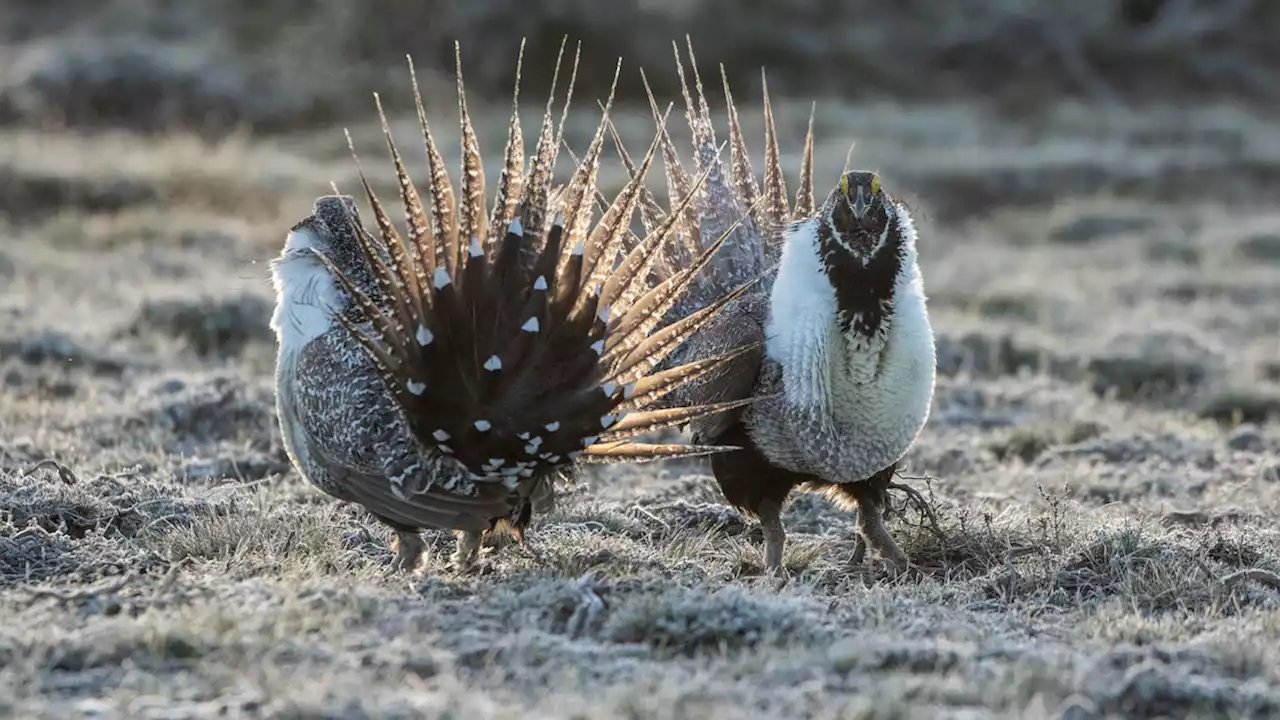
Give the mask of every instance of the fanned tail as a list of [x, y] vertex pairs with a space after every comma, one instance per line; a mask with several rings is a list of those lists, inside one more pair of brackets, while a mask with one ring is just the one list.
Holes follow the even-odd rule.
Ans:
[[428, 156], [432, 203], [431, 212], [431, 223], [437, 237], [444, 241], [436, 242], [430, 233], [419, 233], [425, 239], [432, 238], [432, 245], [428, 249], [436, 255], [435, 266], [444, 268], [449, 275], [455, 274], [459, 258], [459, 252], [455, 200], [448, 172], [431, 134], [420, 92], [412, 59], [408, 58], [410, 75], [414, 90], [415, 106]]
[[[316, 251], [359, 310], [358, 321], [339, 315], [339, 321], [357, 339], [401, 407], [412, 432], [424, 446], [455, 458], [477, 482], [496, 481], [513, 488], [524, 478], [545, 475], [575, 461], [638, 461], [706, 454], [735, 448], [632, 442], [632, 437], [730, 409], [724, 404], [658, 406], [654, 403], [737, 357], [736, 353], [657, 369], [683, 343], [745, 288], [724, 289], [695, 312], [666, 323], [661, 317], [713, 267], [738, 228], [753, 221], [746, 208], [700, 235], [707, 243], [686, 267], [659, 280], [652, 271], [656, 259], [673, 244], [702, 181], [718, 176], [701, 161], [699, 181], [665, 214], [644, 189], [644, 178], [660, 150], [666, 159], [670, 142], [661, 119], [653, 142], [625, 185], [592, 223], [598, 192], [596, 179], [611, 103], [605, 103], [598, 129], [564, 192], [552, 192], [549, 184], [565, 119], [553, 134], [550, 98], [530, 168], [522, 174], [523, 149], [515, 97], [501, 176], [490, 209], [486, 208], [480, 150], [470, 123], [459, 61], [457, 82], [462, 142], [462, 178], [458, 200], [433, 142], [415, 78], [414, 92], [429, 161], [431, 212], [427, 215], [384, 118], [383, 125], [409, 230], [402, 238], [360, 168], [360, 176], [377, 224], [376, 237], [360, 227], [353, 213], [348, 215], [373, 282], [373, 296], [322, 253]], [[637, 206], [648, 216], [645, 236], [626, 242]]]
[[[641, 186], [641, 203], [640, 208], [642, 227], [646, 233], [652, 233], [666, 218], [666, 213], [661, 207], [652, 193], [647, 187]], [[609, 125], [610, 133], [616, 149], [629, 175], [634, 177], [636, 170], [634, 164], [621, 139], [614, 124], [610, 120]], [[659, 140], [663, 137], [659, 134]]]
[[[693, 83], [692, 92], [678, 45], [672, 43], [693, 146], [693, 165], [698, 178], [694, 183], [662, 122], [657, 102], [642, 69], [641, 76], [658, 130], [670, 204], [665, 212], [645, 190], [640, 203], [642, 226], [650, 233], [669, 226], [677, 241], [667, 246], [649, 266], [655, 283], [673, 279], [693, 285], [674, 302], [658, 301], [652, 292], [635, 301], [661, 316], [662, 330], [653, 319], [636, 333], [614, 339], [605, 356], [635, 360], [633, 353], [661, 353], [665, 359], [654, 364], [640, 363], [636, 370], [659, 377], [673, 367], [686, 367], [706, 358], [699, 356], [697, 337], [717, 312], [736, 312], [733, 301], [749, 293], [768, 293], [781, 256], [785, 226], [815, 213], [813, 170], [815, 105], [811, 109], [794, 205], [790, 207], [771, 98], [762, 68], [762, 100], [765, 148], [762, 185], [757, 182], [737, 108], [724, 66], [720, 66], [728, 123], [729, 164], [725, 169], [691, 40], [685, 36]], [[664, 409], [702, 401], [695, 382], [657, 392], [647, 400]], [[632, 179], [639, 173], [617, 133], [610, 127], [618, 153]], [[694, 329], [672, 346], [669, 332], [687, 322]], [[724, 246], [708, 260], [701, 255], [705, 249], [720, 243]], [[643, 387], [647, 379], [628, 379], [628, 387]], [[706, 261], [706, 266], [691, 277], [685, 271]]]
[[[679, 251], [660, 258], [653, 271], [659, 279], [680, 277], [711, 242], [723, 242], [724, 247], [691, 282], [693, 287], [676, 302], [662, 309], [665, 323], [675, 323], [716, 304], [732, 289], [757, 281], [756, 291], [768, 292], [781, 250], [782, 229], [791, 218], [770, 100], [765, 86], [764, 102], [766, 141], [763, 191], [757, 185], [737, 109], [723, 66], [721, 74], [729, 123], [730, 162], [726, 169], [721, 156], [723, 146], [717, 142], [711, 114], [691, 40], [686, 36], [686, 50], [693, 81], [691, 89], [679, 46], [673, 43], [676, 68], [685, 105], [685, 114], [692, 136], [694, 167], [701, 179], [696, 185], [691, 181], [664, 127], [658, 129], [676, 233], [680, 236]], [[812, 206], [812, 135], [810, 131], [796, 204], [798, 213]], [[647, 230], [668, 219], [642, 203], [642, 218]], [[667, 364], [686, 362], [684, 345], [668, 356]], [[619, 138], [614, 139], [630, 173], [636, 175]], [[651, 110], [658, 119], [657, 104], [645, 78]], [[679, 399], [680, 392], [669, 397]]]

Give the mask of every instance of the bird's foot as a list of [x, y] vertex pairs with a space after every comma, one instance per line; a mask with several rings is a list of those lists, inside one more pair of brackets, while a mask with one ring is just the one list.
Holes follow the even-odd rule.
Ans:
[[888, 545], [878, 548], [883, 561], [887, 577], [892, 580], [908, 580], [918, 581], [925, 578], [925, 571], [917, 565], [911, 562], [907, 555], [890, 539]]
[[450, 563], [454, 572], [461, 574], [470, 573], [477, 569], [480, 549], [484, 539], [483, 534], [479, 532], [463, 531], [455, 531], [456, 547], [450, 558]]
[[886, 572], [890, 577], [897, 578], [909, 573], [912, 567], [908, 557], [895, 546], [891, 549], [898, 552], [881, 553]]
[[522, 529], [516, 528], [511, 532], [512, 538], [520, 551], [527, 557], [538, 563], [542, 563], [544, 558], [544, 553], [539, 543], [534, 542], [530, 542], [528, 537]]
[[762, 579], [767, 586], [774, 591], [780, 591], [789, 584], [792, 576], [790, 571], [783, 566], [778, 566], [773, 568], [768, 569], [765, 575]]
[[875, 549], [882, 559], [889, 577], [898, 578], [913, 572], [910, 560], [894, 540], [885, 527], [882, 508], [876, 501], [860, 503], [858, 510], [858, 531], [852, 561], [860, 565], [863, 561], [868, 547]]
[[453, 572], [460, 575], [469, 574], [477, 570], [479, 566], [479, 562], [478, 553], [463, 553], [456, 550], [450, 557], [449, 569]]
[[396, 553], [386, 573], [389, 576], [405, 572], [413, 573], [419, 570], [426, 545], [420, 534], [401, 531], [396, 531], [392, 544]]
[[849, 560], [849, 565], [860, 565], [864, 563], [867, 549], [867, 544], [864, 538], [859, 534], [855, 540], [855, 544], [852, 555]]
[[[922, 573], [918, 567], [911, 563], [908, 557], [895, 544], [891, 548], [879, 549], [885, 572], [889, 578], [894, 579], [909, 577], [915, 578], [922, 577]], [[856, 568], [861, 571], [869, 569], [866, 565], [866, 553], [868, 545], [860, 535], [855, 542], [855, 547], [848, 564], [851, 569]]]

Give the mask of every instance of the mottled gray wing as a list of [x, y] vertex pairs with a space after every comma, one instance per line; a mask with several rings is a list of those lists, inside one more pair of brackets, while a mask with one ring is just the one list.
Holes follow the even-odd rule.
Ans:
[[[752, 345], [756, 347], [720, 367], [686, 389], [682, 394], [682, 401], [692, 404], [713, 403], [744, 399], [751, 396], [764, 354], [764, 325], [768, 299], [762, 293], [752, 293], [735, 301], [691, 339], [682, 353], [684, 362], [712, 357]], [[711, 444], [738, 421], [745, 409], [740, 407], [693, 421], [690, 425], [693, 442]]]
[[[428, 456], [420, 452], [380, 379], [376, 376], [363, 351], [346, 337], [343, 329], [336, 328], [308, 344], [298, 356], [295, 399], [310, 451], [323, 475], [315, 480], [333, 495], [362, 505], [377, 516], [411, 527], [478, 530], [488, 527], [490, 520], [510, 514], [509, 491], [497, 483], [474, 483], [475, 495], [458, 495], [441, 486], [453, 470], [446, 459]], [[389, 478], [406, 474], [400, 495]]]

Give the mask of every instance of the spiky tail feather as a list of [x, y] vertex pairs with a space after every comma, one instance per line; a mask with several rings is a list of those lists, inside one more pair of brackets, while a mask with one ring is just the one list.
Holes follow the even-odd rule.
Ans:
[[[814, 111], [811, 107], [794, 206], [788, 210], [787, 191], [771, 101], [762, 69], [763, 112], [765, 124], [765, 152], [762, 189], [753, 171], [739, 117], [724, 67], [720, 66], [728, 119], [730, 157], [726, 172], [699, 72], [691, 41], [686, 36], [687, 56], [692, 71], [693, 93], [690, 89], [679, 47], [673, 43], [677, 72], [691, 132], [695, 170], [701, 179], [694, 184], [681, 164], [681, 158], [661, 121], [657, 103], [643, 70], [641, 76], [657, 126], [671, 208], [669, 217], [646, 192], [640, 206], [646, 231], [670, 221], [678, 241], [665, 245], [651, 271], [658, 281], [679, 276], [709, 243], [723, 237], [724, 246], [705, 269], [699, 272], [678, 301], [664, 310], [663, 322], [670, 324], [715, 304], [727, 293], [747, 282], [757, 282], [757, 290], [768, 293], [781, 255], [783, 232], [789, 221], [811, 216], [815, 210], [813, 173]], [[668, 355], [658, 369], [687, 363], [686, 343]], [[638, 172], [616, 132], [613, 141], [631, 178]], [[674, 391], [668, 401], [681, 402], [682, 394]]]
[[[667, 248], [653, 270], [660, 277], [670, 277], [686, 267], [703, 247], [724, 232], [728, 224], [745, 212], [747, 218], [731, 232], [724, 248], [669, 313], [669, 319], [684, 317], [712, 302], [730, 288], [751, 279], [760, 279], [767, 290], [781, 255], [782, 234], [789, 221], [811, 216], [815, 210], [813, 173], [814, 111], [811, 107], [794, 207], [788, 209], [787, 190], [772, 105], [763, 69], [762, 79], [765, 152], [762, 188], [757, 184], [739, 117], [723, 66], [721, 72], [728, 119], [730, 159], [726, 173], [691, 41], [686, 37], [687, 54], [694, 86], [691, 93], [679, 47], [673, 43], [677, 72], [691, 132], [695, 170], [708, 179], [694, 188], [664, 127], [659, 128], [671, 208], [681, 207], [674, 232], [682, 241]], [[646, 228], [662, 221], [661, 209], [654, 207], [651, 196], [646, 196], [642, 207]], [[634, 176], [633, 164], [616, 135], [614, 141], [628, 171]], [[642, 72], [642, 78], [655, 119], [659, 119], [657, 103]], [[679, 352], [669, 359], [681, 360]]]
[[[408, 241], [402, 238], [360, 169], [362, 183], [377, 222], [376, 237], [349, 218], [383, 301], [374, 301], [325, 256], [317, 253], [368, 320], [367, 328], [338, 318], [360, 343], [401, 406], [413, 432], [423, 444], [455, 458], [476, 478], [513, 482], [582, 460], [632, 461], [701, 455], [736, 448], [632, 443], [631, 437], [725, 410], [742, 403], [650, 408], [651, 402], [713, 371], [733, 354], [653, 372], [654, 368], [713, 315], [713, 308], [659, 328], [658, 320], [680, 294], [687, 290], [737, 224], [705, 247], [691, 266], [659, 283], [650, 282], [652, 264], [672, 236], [679, 207], [665, 223], [634, 243], [623, 243], [636, 207], [642, 204], [644, 177], [665, 134], [661, 126], [642, 162], [594, 226], [589, 222], [598, 193], [596, 179], [612, 98], [605, 105], [600, 125], [568, 187], [553, 200], [548, 188], [560, 140], [551, 138], [551, 101], [547, 105], [534, 161], [522, 179], [519, 116], [513, 106], [504, 168], [492, 210], [486, 214], [478, 141], [469, 121], [459, 66], [458, 75], [464, 178], [459, 200], [432, 140], [415, 78], [414, 90], [430, 163], [432, 210], [428, 218], [379, 107], [408, 225]], [[506, 228], [500, 239], [486, 224]]]

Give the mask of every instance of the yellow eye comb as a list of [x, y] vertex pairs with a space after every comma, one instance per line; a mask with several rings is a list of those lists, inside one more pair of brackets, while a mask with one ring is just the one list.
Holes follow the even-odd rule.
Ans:
[[849, 180], [847, 174], [842, 174], [839, 181], [839, 188], [840, 192], [844, 195], [848, 195], [849, 191]]
[[873, 195], [880, 193], [881, 187], [880, 180], [877, 174], [872, 177], [870, 188]]

